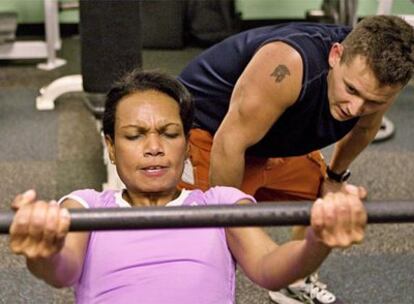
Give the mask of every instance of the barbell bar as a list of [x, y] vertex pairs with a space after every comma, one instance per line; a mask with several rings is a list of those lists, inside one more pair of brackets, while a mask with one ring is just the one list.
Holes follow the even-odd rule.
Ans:
[[[126, 208], [109, 208], [73, 209], [69, 210], [71, 218], [70, 231], [124, 230], [143, 229], [184, 228], [217, 227], [271, 226], [310, 225], [310, 211], [312, 202], [308, 201], [283, 202], [265, 202], [256, 204], [236, 205], [183, 206]], [[414, 201], [368, 201], [364, 203], [368, 217], [368, 223], [372, 224], [389, 223], [414, 223]], [[0, 215], [0, 233], [4, 234], [8, 233], [14, 215], [14, 211], [2, 211]]]

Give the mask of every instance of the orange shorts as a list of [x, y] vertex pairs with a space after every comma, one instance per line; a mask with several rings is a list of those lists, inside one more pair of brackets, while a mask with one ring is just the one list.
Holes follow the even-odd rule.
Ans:
[[[244, 175], [241, 190], [252, 195], [259, 201], [296, 200], [313, 200], [318, 197], [321, 183], [325, 174], [326, 166], [321, 152], [318, 150], [303, 156], [278, 158], [268, 158], [246, 157], [246, 161]], [[192, 129], [190, 133], [190, 151], [189, 158], [186, 162], [180, 186], [187, 189], [200, 189], [205, 190], [209, 188], [208, 180], [211, 148], [213, 138], [209, 132], [199, 129]]]

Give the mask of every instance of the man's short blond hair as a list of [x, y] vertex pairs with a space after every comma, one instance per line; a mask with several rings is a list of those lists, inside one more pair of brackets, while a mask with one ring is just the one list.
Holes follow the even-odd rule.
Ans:
[[360, 21], [342, 43], [344, 50], [340, 63], [349, 63], [355, 56], [360, 55], [366, 58], [368, 66], [371, 68], [381, 85], [395, 85], [399, 84], [404, 85], [411, 79], [414, 69], [414, 28], [399, 16], [382, 16], [375, 16], [367, 17]]

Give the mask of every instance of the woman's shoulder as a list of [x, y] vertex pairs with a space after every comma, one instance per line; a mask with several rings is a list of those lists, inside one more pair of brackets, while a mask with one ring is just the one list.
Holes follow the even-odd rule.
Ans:
[[80, 189], [74, 191], [67, 195], [66, 195], [59, 200], [59, 203], [66, 199], [70, 199], [74, 200], [78, 202], [86, 208], [116, 207], [116, 203], [117, 195], [121, 191], [114, 190], [110, 190], [98, 191], [94, 189]]
[[216, 186], [210, 188], [204, 192], [200, 190], [193, 190], [189, 196], [187, 200], [193, 201], [192, 205], [229, 205], [234, 204], [241, 200], [245, 200], [246, 199], [255, 202], [255, 199], [251, 196], [234, 187], [222, 186]]

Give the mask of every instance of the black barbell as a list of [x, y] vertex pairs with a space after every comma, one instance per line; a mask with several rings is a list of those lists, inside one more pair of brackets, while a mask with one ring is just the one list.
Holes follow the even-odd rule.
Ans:
[[[312, 202], [297, 201], [289, 202], [265, 202], [256, 204], [240, 205], [179, 206], [161, 207], [117, 208], [70, 209], [71, 220], [70, 231], [115, 230], [144, 229], [213, 227], [274, 226], [310, 225], [310, 210]], [[368, 217], [368, 223], [414, 223], [414, 201], [369, 201], [364, 203]], [[2, 211], [0, 215], [0, 233], [8, 233], [14, 215], [14, 211]]]

